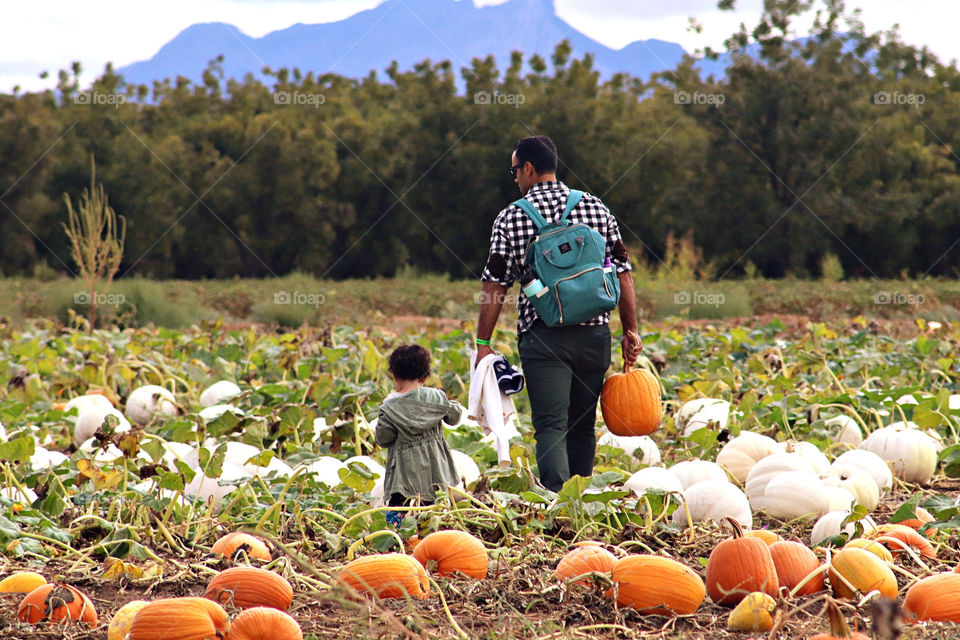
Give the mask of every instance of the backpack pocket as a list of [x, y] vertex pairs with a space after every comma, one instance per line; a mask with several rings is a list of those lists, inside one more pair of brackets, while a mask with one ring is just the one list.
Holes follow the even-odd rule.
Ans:
[[590, 320], [615, 308], [619, 300], [619, 282], [611, 267], [598, 267], [588, 268], [560, 279], [555, 284], [555, 294], [560, 326], [569, 326]]

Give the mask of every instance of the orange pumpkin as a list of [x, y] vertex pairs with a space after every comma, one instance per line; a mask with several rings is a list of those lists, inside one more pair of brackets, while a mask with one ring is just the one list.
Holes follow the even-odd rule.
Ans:
[[870, 636], [857, 632], [851, 632], [848, 625], [839, 608], [833, 600], [828, 600], [828, 615], [831, 632], [817, 634], [809, 638], [809, 640], [871, 640]]
[[225, 606], [231, 605], [243, 609], [262, 606], [285, 610], [292, 604], [293, 593], [292, 588], [288, 581], [280, 575], [264, 569], [252, 567], [233, 567], [218, 574], [210, 582], [203, 596]]
[[[915, 510], [915, 518], [901, 521], [896, 524], [898, 524], [909, 527], [915, 530], [919, 530], [923, 526], [929, 522], [933, 522], [934, 516], [922, 507], [917, 507]], [[939, 530], [931, 528], [925, 532], [926, 537], [931, 538], [935, 537]]]
[[[781, 541], [768, 546], [777, 573], [779, 584], [791, 590], [806, 579], [811, 574], [821, 568], [820, 562], [811, 550], [799, 542]], [[824, 589], [825, 579], [821, 572], [806, 581], [802, 587], [797, 591], [797, 595], [810, 595]]]
[[931, 559], [936, 558], [936, 553], [928, 540], [912, 528], [898, 524], [887, 524], [878, 526], [875, 531], [870, 533], [869, 537], [883, 543], [890, 551], [894, 558], [905, 552], [904, 548], [908, 546], [912, 547], [921, 555]]
[[744, 537], [753, 537], [761, 540], [768, 545], [770, 545], [782, 541], [781, 536], [775, 532], [767, 529], [756, 529], [742, 532]]
[[758, 538], [743, 536], [740, 524], [732, 518], [727, 518], [734, 531], [734, 537], [719, 543], [713, 550], [708, 559], [706, 570], [706, 586], [712, 600], [721, 606], [734, 606], [751, 592], [762, 592], [774, 597], [778, 596], [779, 582], [776, 569], [768, 545]]
[[268, 562], [272, 560], [271, 553], [265, 542], [258, 538], [249, 534], [238, 532], [234, 532], [224, 536], [215, 542], [212, 548], [212, 552], [232, 558], [241, 550], [245, 552], [247, 556]]
[[853, 547], [845, 548], [833, 555], [830, 564], [829, 575], [834, 594], [839, 597], [851, 599], [855, 597], [854, 589], [862, 594], [877, 590], [884, 596], [891, 599], [897, 599], [898, 587], [895, 575], [888, 565], [873, 553], [862, 548]]
[[612, 569], [612, 579], [617, 588], [617, 601], [620, 606], [629, 607], [644, 613], [663, 615], [689, 615], [696, 611], [705, 598], [705, 587], [703, 582], [693, 570], [678, 562], [661, 556], [645, 555], [632, 555], [616, 560]]
[[422, 564], [410, 556], [394, 553], [357, 558], [347, 564], [341, 571], [337, 579], [339, 585], [382, 598], [402, 598], [408, 595], [420, 599], [428, 598], [430, 590], [429, 579]]
[[960, 574], [953, 572], [947, 572], [926, 577], [915, 583], [908, 589], [903, 604], [903, 610], [908, 620], [923, 621], [929, 620], [934, 621], [960, 623]]
[[60, 584], [44, 584], [32, 590], [24, 597], [19, 606], [17, 616], [20, 621], [36, 625], [47, 623], [57, 624], [67, 620], [84, 624], [91, 628], [96, 628], [98, 621], [97, 613], [93, 604], [86, 595], [72, 586]]
[[137, 612], [130, 627], [130, 640], [168, 640], [174, 636], [179, 640], [210, 640], [226, 637], [230, 630], [230, 622], [226, 611], [218, 604], [206, 598], [187, 597], [161, 599], [151, 602]]
[[663, 413], [660, 384], [654, 375], [643, 369], [635, 369], [624, 373], [615, 373], [604, 382], [601, 392], [600, 401], [604, 423], [612, 433], [619, 436], [639, 436], [652, 434], [660, 425]]
[[303, 636], [301, 629], [297, 621], [283, 611], [266, 607], [255, 607], [243, 611], [233, 620], [229, 634], [225, 640], [302, 640]]
[[466, 532], [455, 530], [443, 530], [430, 533], [414, 548], [413, 557], [426, 568], [430, 562], [435, 563], [437, 572], [441, 575], [450, 575], [457, 572], [476, 579], [485, 579], [488, 568], [488, 557], [486, 549], [482, 541]]
[[[577, 547], [568, 552], [559, 562], [555, 571], [557, 577], [560, 581], [565, 581], [573, 577], [593, 572], [602, 573], [609, 573], [617, 559], [612, 553], [599, 546], [589, 545]], [[577, 584], [590, 585], [589, 580], [581, 580]]]

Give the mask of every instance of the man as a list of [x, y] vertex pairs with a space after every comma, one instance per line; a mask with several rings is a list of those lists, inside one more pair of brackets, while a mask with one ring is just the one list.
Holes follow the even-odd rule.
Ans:
[[[556, 491], [573, 475], [588, 477], [592, 474], [596, 446], [595, 427], [597, 402], [611, 358], [611, 339], [608, 313], [578, 325], [548, 328], [521, 291], [518, 303], [518, 332], [519, 352], [531, 405], [540, 480], [549, 489]], [[482, 303], [478, 325], [478, 361], [492, 352], [489, 342], [497, 323], [506, 292], [521, 275], [527, 245], [536, 234], [536, 225], [520, 207], [511, 205], [499, 213], [493, 225], [489, 255], [482, 277]], [[621, 290], [618, 308], [624, 333], [621, 345], [624, 361], [633, 365], [642, 349], [638, 333], [634, 288], [630, 272], [631, 266], [614, 217], [596, 196], [586, 194], [569, 215], [570, 222], [586, 224], [600, 233], [606, 241], [606, 255], [616, 267]], [[556, 178], [557, 148], [547, 136], [521, 139], [514, 147], [510, 170], [522, 194], [548, 222], [555, 221], [562, 215], [570, 189]]]

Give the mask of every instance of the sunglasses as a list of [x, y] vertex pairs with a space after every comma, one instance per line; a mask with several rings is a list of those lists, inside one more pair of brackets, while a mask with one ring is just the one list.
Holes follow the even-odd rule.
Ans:
[[517, 175], [517, 173], [523, 166], [523, 164], [519, 164], [521, 165], [512, 166], [509, 171], [513, 179], [516, 179]]

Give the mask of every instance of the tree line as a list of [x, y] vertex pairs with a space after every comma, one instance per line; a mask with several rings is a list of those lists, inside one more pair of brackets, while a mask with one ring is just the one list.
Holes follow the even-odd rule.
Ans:
[[[589, 55], [577, 58], [564, 41], [547, 57], [515, 53], [507, 69], [499, 69], [491, 56], [456, 71], [450, 62], [425, 61], [406, 71], [395, 66], [359, 79], [285, 69], [265, 70], [270, 86], [252, 77], [224, 80], [218, 60], [211, 61], [199, 85], [181, 77], [147, 85], [128, 85], [109, 67], [87, 90], [78, 86], [79, 65], [59, 73], [56, 90], [0, 96], [0, 272], [6, 276], [74, 270], [63, 225], [67, 218], [64, 193], [74, 200], [88, 184], [91, 154], [111, 205], [127, 222], [126, 248], [119, 274], [164, 278], [266, 277], [299, 271], [330, 278], [389, 276], [404, 268], [470, 278], [482, 271], [492, 220], [518, 193], [508, 172], [513, 142], [530, 134], [550, 134], [560, 150], [560, 177], [571, 186], [599, 194], [620, 220], [622, 232], [635, 257], [656, 264], [671, 238], [686, 237], [701, 250], [711, 277], [816, 275], [825, 255], [836, 255], [849, 276], [953, 275], [960, 264], [960, 156], [960, 77], [955, 63], [943, 63], [926, 49], [904, 44], [895, 32], [869, 34], [840, 0], [771, 1], [757, 26], [731, 36], [724, 53], [730, 61], [725, 78], [701, 77], [693, 58], [646, 81], [623, 74], [602, 80]], [[820, 10], [809, 39], [790, 39], [790, 25], [799, 13], [817, 5]]]

